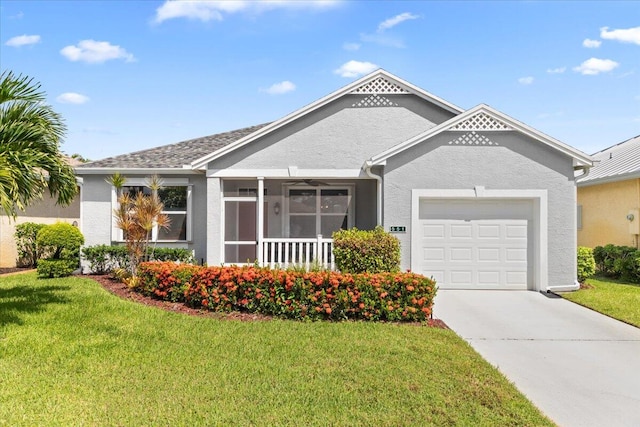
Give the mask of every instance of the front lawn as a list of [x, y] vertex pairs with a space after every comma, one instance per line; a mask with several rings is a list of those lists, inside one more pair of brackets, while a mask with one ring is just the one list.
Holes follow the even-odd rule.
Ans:
[[328, 323], [283, 321], [245, 322], [196, 317], [168, 312], [119, 299], [105, 291], [92, 279], [78, 278], [39, 280], [32, 273], [0, 278], [0, 425], [351, 425], [399, 426], [404, 425], [552, 425], [508, 381], [451, 331], [420, 326], [357, 322]]
[[640, 286], [636, 284], [629, 284], [600, 277], [590, 279], [586, 282], [593, 288], [587, 288], [572, 292], [563, 293], [562, 297], [609, 316], [631, 324], [640, 327]]

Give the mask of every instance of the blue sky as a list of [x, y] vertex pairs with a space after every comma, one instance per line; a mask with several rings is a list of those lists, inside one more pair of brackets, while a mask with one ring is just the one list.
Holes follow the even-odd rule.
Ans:
[[467, 2], [339, 1], [198, 2], [188, 1], [0, 1], [0, 6], [0, 68], [28, 75], [41, 82], [51, 104], [67, 121], [68, 133], [62, 148], [68, 154], [78, 153], [92, 160], [272, 121], [314, 101], [380, 67], [466, 110], [482, 102], [589, 154], [640, 134], [640, 2], [590, 1]]

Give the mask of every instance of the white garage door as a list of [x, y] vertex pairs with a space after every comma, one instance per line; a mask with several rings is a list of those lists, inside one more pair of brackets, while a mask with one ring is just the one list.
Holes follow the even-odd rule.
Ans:
[[527, 220], [420, 220], [420, 246], [421, 274], [433, 277], [440, 288], [459, 289], [527, 289]]

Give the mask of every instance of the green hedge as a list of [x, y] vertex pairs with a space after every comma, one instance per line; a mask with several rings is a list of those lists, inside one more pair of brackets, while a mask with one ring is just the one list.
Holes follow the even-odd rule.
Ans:
[[37, 247], [41, 250], [43, 254], [47, 254], [49, 258], [39, 260], [37, 267], [38, 277], [43, 278], [64, 277], [72, 274], [74, 270], [78, 268], [80, 259], [79, 256], [81, 246], [84, 242], [84, 237], [77, 227], [67, 223], [59, 222], [51, 225], [47, 225], [39, 230], [36, 241]]
[[37, 237], [38, 233], [46, 224], [35, 223], [31, 222], [27, 222], [16, 225], [16, 230], [14, 234], [18, 256], [17, 265], [24, 267], [36, 267], [37, 263], [41, 256], [41, 251], [38, 247], [37, 242]]
[[588, 278], [592, 277], [595, 273], [595, 261], [592, 249], [587, 247], [578, 247], [577, 252], [577, 278], [580, 283], [584, 283]]
[[593, 253], [597, 271], [602, 274], [609, 277], [616, 278], [636, 283], [640, 283], [640, 251], [633, 247], [627, 246], [618, 246], [611, 244], [604, 246], [598, 246], [593, 249]]
[[[96, 274], [104, 274], [109, 273], [118, 269], [128, 269], [129, 265], [129, 256], [126, 246], [95, 245], [82, 248], [82, 257], [89, 265], [90, 272]], [[179, 248], [164, 248], [155, 248], [152, 255], [153, 260], [162, 261], [174, 261], [184, 263], [194, 263], [193, 254], [191, 250]]]
[[344, 273], [369, 273], [396, 272], [400, 271], [400, 244], [398, 239], [390, 233], [385, 232], [382, 227], [378, 226], [374, 230], [368, 231], [355, 229], [341, 230], [333, 233], [333, 251], [335, 263], [338, 270]]
[[141, 264], [138, 273], [140, 291], [147, 295], [176, 302], [184, 302], [193, 307], [219, 311], [244, 311], [292, 319], [331, 320], [343, 320], [348, 319], [394, 321], [424, 321], [430, 317], [437, 284], [431, 279], [414, 273], [345, 274], [328, 271], [306, 272], [291, 270], [279, 270], [252, 266], [208, 267], [170, 263], [149, 262]]

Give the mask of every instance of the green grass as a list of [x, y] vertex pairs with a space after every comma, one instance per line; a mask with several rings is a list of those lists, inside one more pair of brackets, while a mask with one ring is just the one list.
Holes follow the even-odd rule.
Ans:
[[308, 323], [287, 321], [245, 322], [191, 317], [144, 306], [114, 297], [88, 278], [38, 280], [31, 274], [0, 277], [0, 425], [280, 425], [412, 426], [417, 425], [553, 425], [500, 374], [451, 331], [416, 326], [357, 322], [331, 323]]
[[635, 284], [630, 284], [611, 279], [599, 277], [599, 278], [588, 279], [587, 283], [594, 287], [579, 290], [574, 292], [563, 293], [562, 297], [614, 318], [631, 324], [640, 327], [640, 286]]

